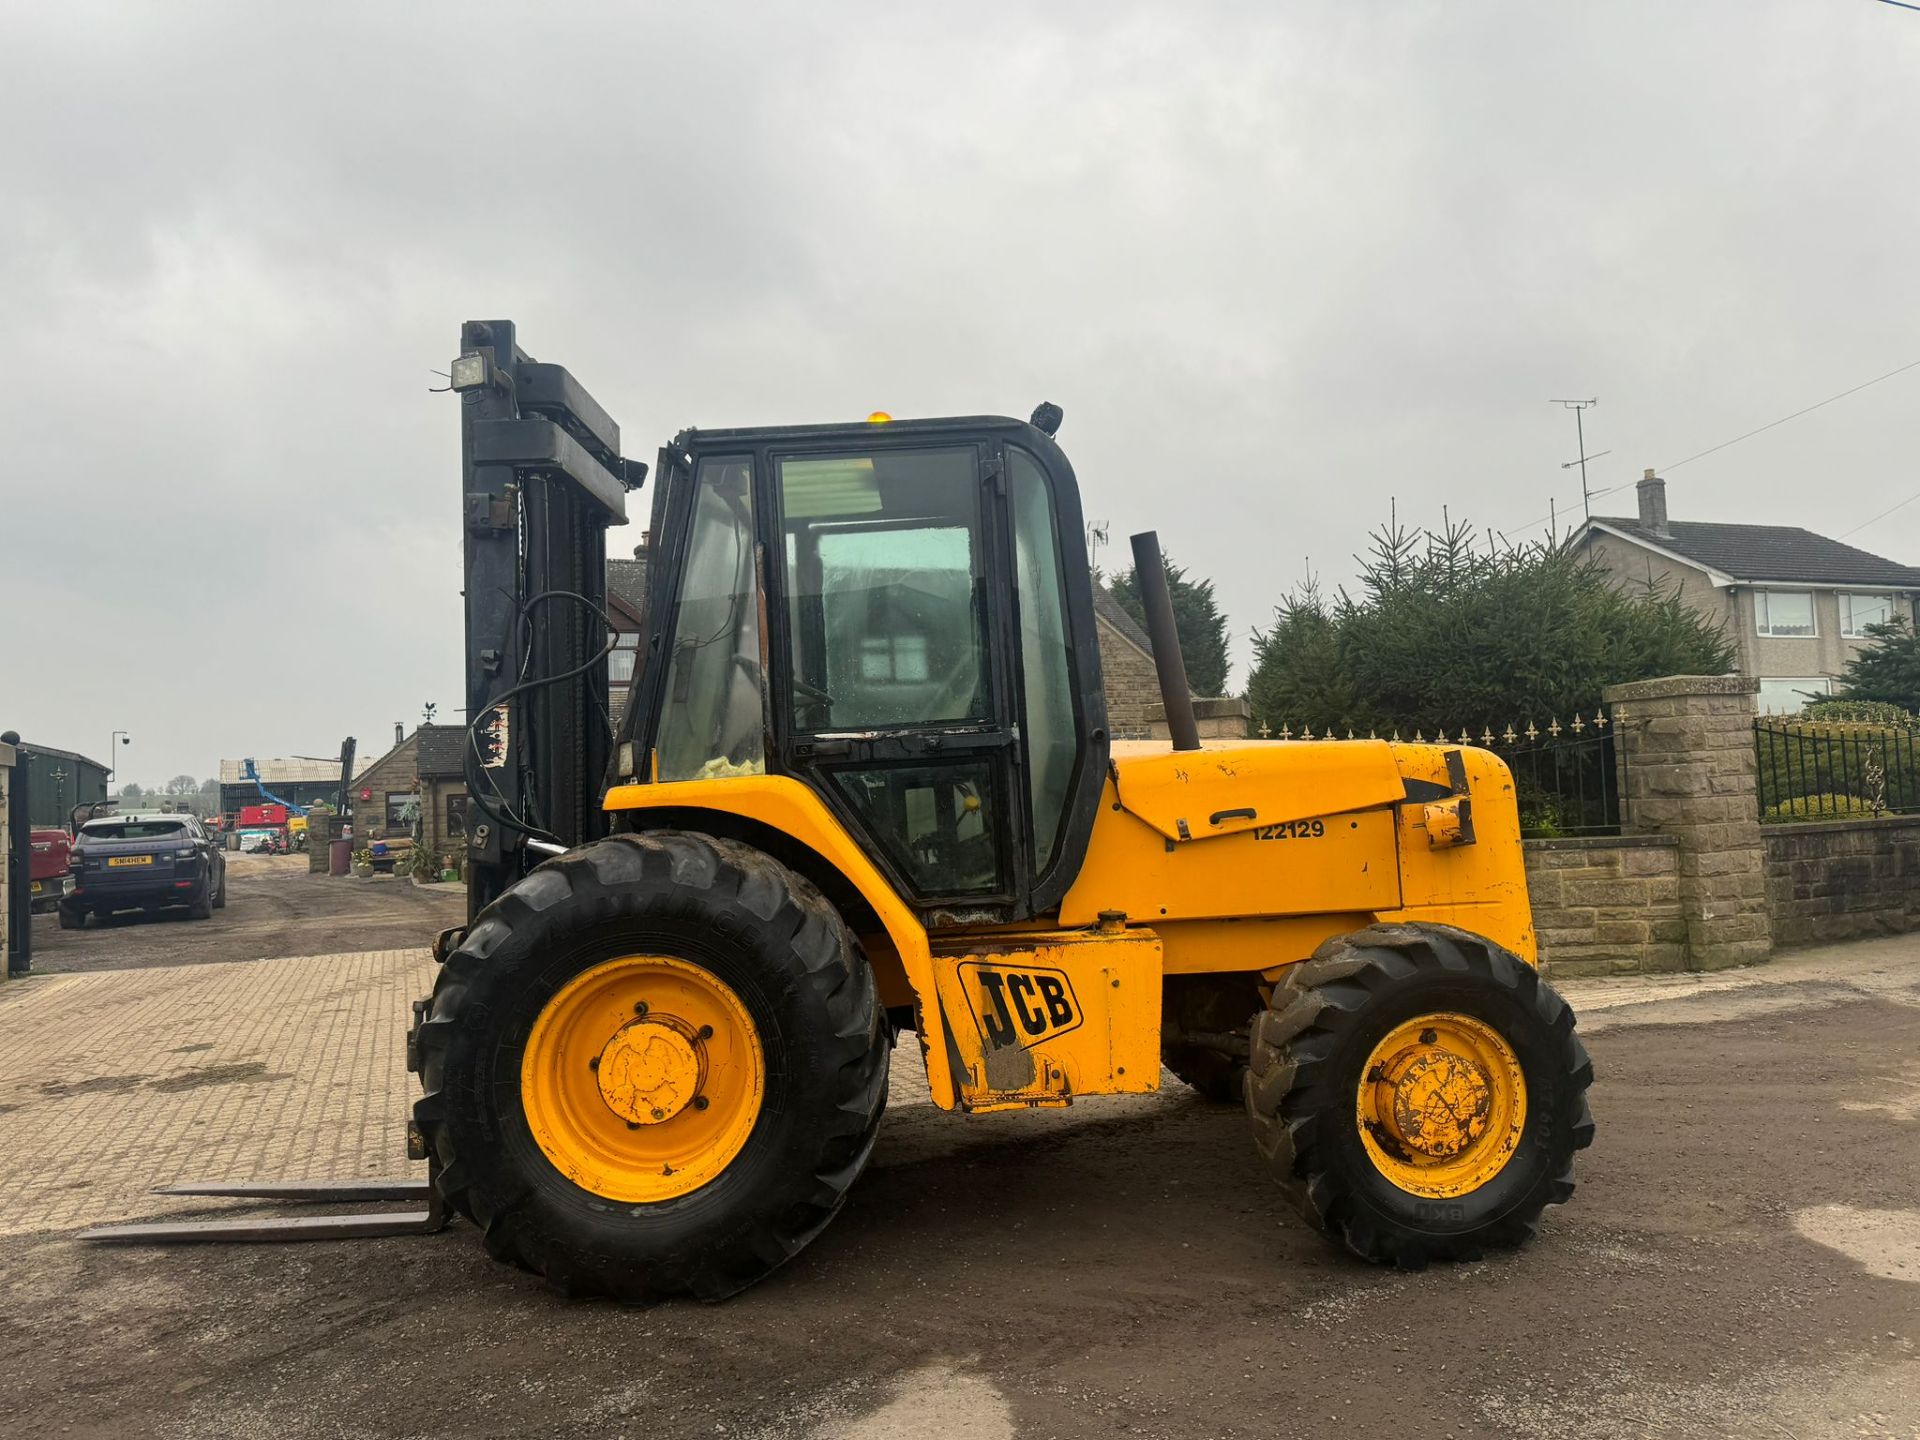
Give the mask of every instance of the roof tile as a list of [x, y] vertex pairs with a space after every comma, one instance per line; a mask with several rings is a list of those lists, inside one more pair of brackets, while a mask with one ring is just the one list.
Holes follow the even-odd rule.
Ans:
[[1657, 534], [1636, 519], [1600, 516], [1593, 519], [1636, 540], [1673, 552], [1744, 582], [1796, 582], [1920, 588], [1920, 568], [1903, 565], [1798, 527], [1709, 522], [1672, 521], [1669, 534]]

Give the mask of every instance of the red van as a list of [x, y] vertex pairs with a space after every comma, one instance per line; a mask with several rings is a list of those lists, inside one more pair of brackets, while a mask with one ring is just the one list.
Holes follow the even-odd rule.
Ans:
[[35, 827], [30, 832], [30, 908], [34, 911], [50, 910], [56, 907], [69, 888], [71, 839], [63, 829]]

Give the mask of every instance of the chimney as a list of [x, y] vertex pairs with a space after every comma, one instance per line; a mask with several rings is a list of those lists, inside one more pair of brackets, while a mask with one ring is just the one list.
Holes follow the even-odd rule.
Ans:
[[1664, 480], [1652, 469], [1647, 469], [1636, 487], [1638, 502], [1638, 516], [1640, 525], [1656, 535], [1670, 535]]
[[[404, 741], [405, 735], [403, 722], [395, 721], [395, 746], [399, 745]], [[1643, 503], [1643, 513], [1644, 511], [1644, 501]]]

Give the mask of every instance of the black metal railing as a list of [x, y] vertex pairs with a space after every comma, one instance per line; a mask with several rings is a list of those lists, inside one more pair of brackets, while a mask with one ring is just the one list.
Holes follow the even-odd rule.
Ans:
[[1618, 748], [1612, 729], [1599, 725], [1588, 732], [1547, 736], [1509, 746], [1496, 743], [1492, 748], [1505, 760], [1514, 776], [1522, 834], [1529, 838], [1620, 833], [1621, 821]]
[[1765, 716], [1755, 720], [1755, 739], [1760, 819], [1769, 823], [1920, 813], [1920, 717], [1893, 714], [1871, 719]]
[[1509, 723], [1497, 732], [1484, 725], [1478, 734], [1464, 728], [1456, 734], [1443, 730], [1430, 737], [1423, 732], [1383, 735], [1330, 728], [1316, 736], [1310, 727], [1297, 732], [1290, 726], [1261, 732], [1268, 739], [1389, 739], [1428, 743], [1474, 745], [1495, 752], [1514, 774], [1522, 835], [1528, 838], [1619, 834], [1622, 823], [1620, 761], [1612, 720], [1603, 708], [1589, 717], [1576, 715], [1566, 724], [1551, 718], [1543, 728], [1530, 721], [1517, 729]]

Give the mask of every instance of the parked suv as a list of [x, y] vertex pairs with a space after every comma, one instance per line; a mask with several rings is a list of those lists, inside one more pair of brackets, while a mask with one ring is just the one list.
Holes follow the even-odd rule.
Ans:
[[115, 910], [186, 906], [192, 919], [205, 919], [225, 904], [225, 857], [196, 818], [184, 815], [107, 817], [87, 822], [75, 836], [71, 853], [71, 889], [60, 904], [59, 923], [62, 929], [82, 929], [89, 914], [103, 916]]

